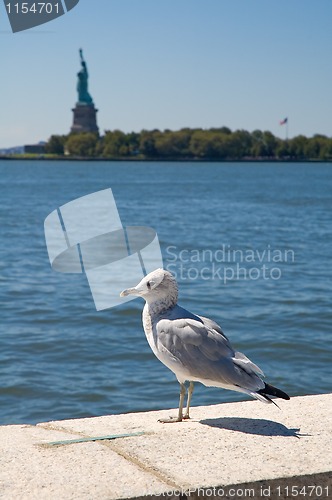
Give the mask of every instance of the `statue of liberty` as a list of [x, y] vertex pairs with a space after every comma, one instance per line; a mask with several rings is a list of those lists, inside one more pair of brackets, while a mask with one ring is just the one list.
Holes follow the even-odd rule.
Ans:
[[78, 101], [77, 101], [74, 109], [72, 109], [73, 113], [73, 123], [70, 132], [73, 133], [91, 132], [99, 134], [96, 116], [98, 110], [95, 108], [93, 100], [88, 91], [88, 72], [86, 63], [84, 59], [82, 49], [79, 50], [81, 64], [81, 68], [77, 75], [78, 78], [77, 83]]
[[86, 104], [90, 105], [93, 104], [93, 100], [91, 96], [88, 91], [88, 75], [87, 66], [85, 61], [83, 57], [83, 52], [81, 48], [79, 51], [81, 61], [82, 69], [77, 73], [78, 79], [77, 85], [78, 99], [78, 104]]

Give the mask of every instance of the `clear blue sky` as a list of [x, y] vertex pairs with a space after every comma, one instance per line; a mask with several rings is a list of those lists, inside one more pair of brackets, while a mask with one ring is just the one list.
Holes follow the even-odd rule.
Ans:
[[72, 109], [76, 101], [76, 74], [80, 68], [78, 50], [82, 46], [90, 74], [89, 89], [99, 110], [98, 123], [101, 131], [117, 128], [126, 131], [159, 128], [177, 129], [188, 126], [205, 128], [227, 126], [233, 129], [268, 130], [283, 138], [285, 131], [278, 121], [289, 116], [289, 136], [303, 134], [309, 136], [319, 132], [332, 137], [332, 0], [326, 0], [179, 0], [81, 0], [73, 10], [52, 22], [25, 32], [12, 35], [3, 2], [0, 6], [1, 78], [0, 148], [47, 140], [50, 134], [68, 134], [72, 121]]

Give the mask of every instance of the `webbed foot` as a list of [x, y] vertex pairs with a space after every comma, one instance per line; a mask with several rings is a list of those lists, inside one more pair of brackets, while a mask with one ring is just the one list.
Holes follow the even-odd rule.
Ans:
[[171, 417], [167, 419], [159, 419], [158, 422], [163, 423], [172, 423], [181, 422], [182, 420], [182, 418], [178, 417]]

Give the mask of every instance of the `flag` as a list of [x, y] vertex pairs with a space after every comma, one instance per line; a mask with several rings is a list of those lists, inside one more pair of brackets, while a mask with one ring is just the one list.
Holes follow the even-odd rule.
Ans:
[[279, 124], [282, 125], [286, 124], [288, 122], [288, 118], [286, 116], [286, 118], [280, 121]]

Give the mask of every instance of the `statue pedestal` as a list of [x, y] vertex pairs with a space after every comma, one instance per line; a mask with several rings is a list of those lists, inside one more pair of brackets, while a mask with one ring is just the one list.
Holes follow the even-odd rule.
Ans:
[[73, 124], [71, 128], [71, 133], [89, 132], [93, 132], [100, 133], [97, 125], [96, 114], [98, 110], [94, 106], [94, 104], [83, 104], [77, 103], [74, 109], [72, 109], [74, 114], [73, 119]]

